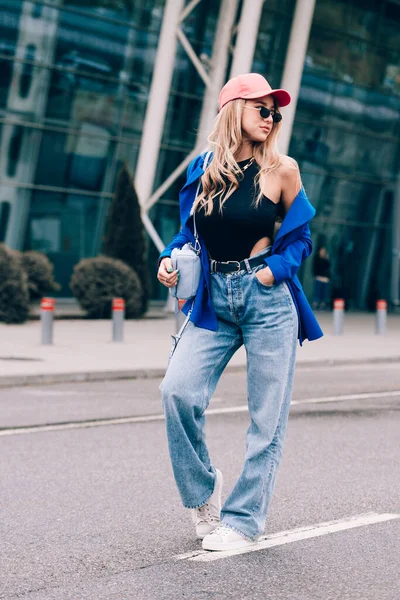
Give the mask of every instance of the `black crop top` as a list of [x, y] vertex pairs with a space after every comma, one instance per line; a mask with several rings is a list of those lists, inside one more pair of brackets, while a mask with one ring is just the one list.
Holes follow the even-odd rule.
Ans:
[[[256, 208], [252, 204], [259, 190], [255, 188], [254, 181], [259, 169], [255, 161], [251, 166], [244, 171], [238, 187], [227, 200], [222, 209], [222, 215], [219, 209], [220, 197], [215, 198], [213, 211], [210, 216], [206, 216], [203, 207], [196, 212], [196, 226], [206, 245], [212, 259], [220, 261], [234, 260], [239, 261], [249, 257], [252, 249], [258, 240], [264, 237], [269, 237], [272, 241], [275, 221], [280, 211], [280, 203], [275, 203], [264, 195], [260, 205]], [[239, 167], [244, 167], [248, 160], [238, 162]]]

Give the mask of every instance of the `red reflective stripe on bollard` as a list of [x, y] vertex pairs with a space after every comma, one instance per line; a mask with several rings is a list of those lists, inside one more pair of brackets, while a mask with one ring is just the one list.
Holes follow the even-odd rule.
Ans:
[[376, 307], [377, 310], [387, 310], [387, 301], [385, 300], [377, 300]]
[[41, 310], [52, 311], [53, 311], [55, 307], [55, 303], [54, 299], [50, 299], [44, 298], [41, 301], [40, 306]]
[[42, 298], [40, 304], [41, 308], [44, 308], [48, 310], [54, 309], [55, 305], [55, 299], [53, 298]]
[[55, 298], [42, 298], [42, 302], [51, 302], [49, 303], [54, 304], [56, 303]]
[[342, 299], [335, 299], [334, 302], [334, 309], [344, 309], [345, 305], [345, 301]]
[[125, 308], [125, 300], [122, 298], [114, 298], [112, 302], [112, 310], [124, 310]]

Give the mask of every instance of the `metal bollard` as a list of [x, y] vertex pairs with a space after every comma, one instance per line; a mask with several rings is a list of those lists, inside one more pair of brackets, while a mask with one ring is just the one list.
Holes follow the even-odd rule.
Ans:
[[376, 335], [386, 335], [387, 315], [387, 300], [382, 300], [377, 300], [376, 307]]
[[186, 316], [181, 310], [186, 301], [186, 300], [177, 299], [176, 301], [175, 310], [175, 332], [178, 333], [182, 326], [184, 321], [185, 321]]
[[112, 342], [123, 342], [125, 309], [125, 300], [122, 298], [113, 298], [112, 303], [112, 315], [113, 319], [112, 332]]
[[344, 315], [345, 301], [342, 299], [334, 299], [333, 320], [333, 335], [342, 335], [344, 328]]
[[41, 330], [41, 345], [51, 345], [53, 342], [53, 320], [55, 304], [55, 298], [42, 298], [40, 306]]

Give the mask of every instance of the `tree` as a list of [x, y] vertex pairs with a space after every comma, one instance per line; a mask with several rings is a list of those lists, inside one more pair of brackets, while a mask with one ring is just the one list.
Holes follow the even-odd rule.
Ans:
[[116, 187], [108, 217], [107, 230], [104, 241], [103, 253], [107, 256], [121, 260], [133, 269], [137, 274], [142, 285], [141, 314], [146, 312], [151, 291], [151, 281], [147, 263], [147, 239], [141, 217], [140, 206], [128, 166], [125, 162], [118, 175]]
[[83, 309], [87, 312], [88, 318], [109, 318], [111, 314], [112, 300], [117, 297], [125, 299], [125, 318], [139, 318], [141, 314], [141, 304], [142, 292], [141, 283], [136, 272], [123, 262], [107, 257], [99, 256], [81, 260], [74, 268], [70, 283], [71, 290]]
[[28, 288], [30, 300], [36, 298], [40, 298], [53, 292], [60, 290], [60, 285], [54, 281], [54, 266], [45, 254], [34, 251], [25, 251], [19, 255], [22, 267], [26, 274], [27, 278]]
[[8, 323], [22, 323], [27, 320], [29, 313], [29, 297], [27, 277], [21, 265], [19, 254], [7, 248], [4, 244], [0, 244], [0, 321]]

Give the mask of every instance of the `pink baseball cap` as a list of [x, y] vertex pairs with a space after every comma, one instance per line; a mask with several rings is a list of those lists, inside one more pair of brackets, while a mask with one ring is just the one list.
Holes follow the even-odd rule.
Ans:
[[291, 102], [291, 96], [285, 89], [272, 89], [267, 80], [261, 75], [257, 73], [246, 73], [248, 74], [239, 75], [229, 80], [222, 89], [219, 96], [219, 111], [229, 102], [236, 99], [254, 99], [261, 98], [268, 95], [273, 95], [281, 108], [287, 105]]

